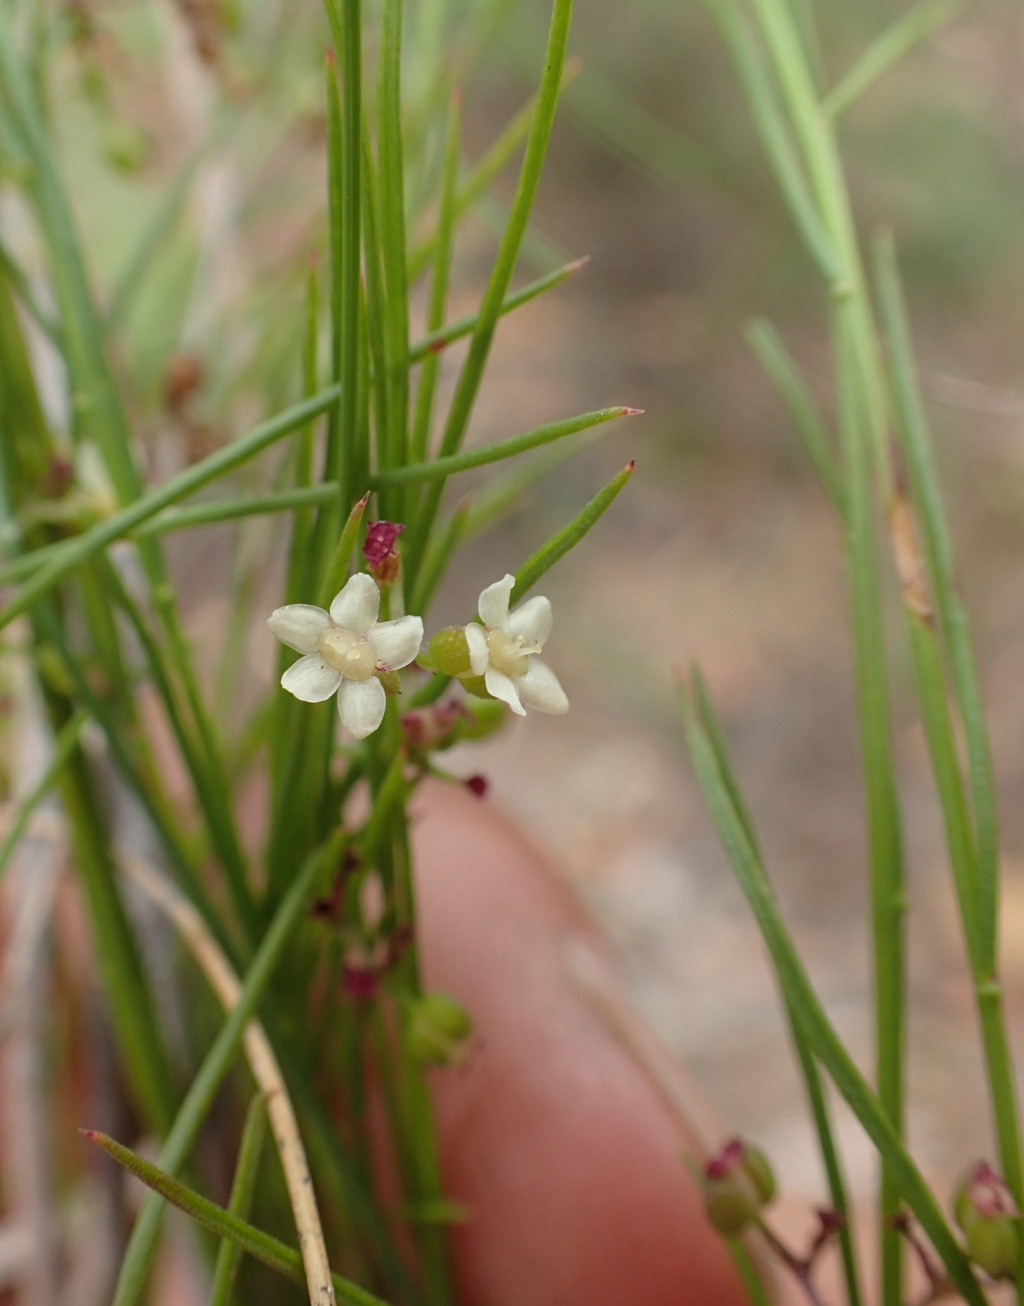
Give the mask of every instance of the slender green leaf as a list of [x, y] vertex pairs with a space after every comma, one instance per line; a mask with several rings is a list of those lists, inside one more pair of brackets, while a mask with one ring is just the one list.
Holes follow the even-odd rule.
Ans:
[[[452, 343], [472, 334], [478, 322], [479, 314], [473, 313], [462, 317], [442, 327], [432, 327], [425, 336], [411, 346], [409, 353], [409, 363], [429, 361]], [[566, 264], [528, 284], [518, 291], [508, 295], [502, 302], [500, 316], [504, 316], [564, 282], [569, 277], [587, 265], [590, 256], [585, 256]]]
[[[509, 287], [537, 192], [561, 88], [572, 9], [572, 0], [554, 0], [544, 70], [511, 211], [479, 312], [478, 318], [450, 408], [440, 448], [442, 458], [456, 454], [464, 438], [483, 376], [503, 302]], [[424, 550], [443, 495], [444, 481], [436, 481], [428, 491], [404, 553], [410, 583], [414, 585]]]
[[713, 748], [687, 696], [683, 697], [684, 721], [688, 744], [698, 780], [739, 883], [756, 918], [785, 997], [796, 1014], [811, 1048], [898, 1180], [900, 1192], [931, 1241], [958, 1290], [972, 1306], [986, 1306], [986, 1300], [970, 1266], [948, 1226], [937, 1203], [874, 1092], [868, 1086], [836, 1034], [810, 982], [781, 917], [765, 875], [716, 765]]
[[747, 330], [748, 341], [785, 405], [834, 509], [841, 520], [845, 519], [843, 488], [827, 426], [815, 400], [779, 334], [771, 324], [763, 320], [756, 320]]
[[324, 411], [338, 398], [338, 388], [333, 385], [311, 399], [294, 406], [179, 474], [163, 486], [136, 499], [133, 503], [92, 527], [59, 551], [49, 555], [49, 559], [14, 595], [0, 611], [0, 629], [29, 608], [72, 570], [108, 544], [128, 533], [163, 509], [195, 492], [211, 481], [229, 472]]
[[[305, 1282], [302, 1260], [299, 1252], [195, 1192], [166, 1172], [106, 1135], [86, 1129], [85, 1135], [153, 1191], [161, 1205], [166, 1201], [179, 1208], [201, 1225], [222, 1239], [227, 1239], [284, 1276], [300, 1284]], [[332, 1277], [338, 1300], [356, 1306], [387, 1306], [382, 1300], [335, 1273]]]
[[528, 592], [555, 563], [581, 541], [608, 508], [630, 479], [635, 466], [632, 461], [619, 473], [592, 499], [578, 516], [537, 551], [517, 572], [514, 590], [517, 602], [521, 601]]
[[2, 877], [13, 854], [21, 841], [33, 813], [46, 796], [51, 792], [77, 743], [86, 717], [81, 713], [76, 713], [61, 728], [54, 743], [53, 755], [44, 773], [38, 782], [20, 803], [0, 844], [0, 877]]
[[[267, 1119], [265, 1094], [258, 1093], [253, 1097], [247, 1112], [227, 1210], [228, 1214], [242, 1220], [248, 1219], [256, 1184], [266, 1131]], [[232, 1239], [223, 1237], [215, 1265], [209, 1306], [231, 1306], [242, 1247]]]
[[905, 13], [868, 47], [822, 102], [822, 111], [834, 118], [842, 116], [878, 79], [917, 45], [954, 16], [962, 7], [960, 0], [922, 0]]

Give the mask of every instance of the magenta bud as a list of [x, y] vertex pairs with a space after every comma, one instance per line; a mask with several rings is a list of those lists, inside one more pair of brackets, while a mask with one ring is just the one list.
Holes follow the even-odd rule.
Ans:
[[488, 792], [489, 786], [489, 782], [485, 776], [481, 774], [474, 774], [465, 780], [465, 786], [472, 794], [478, 798], [484, 798]]
[[405, 530], [404, 524], [383, 521], [369, 523], [366, 540], [363, 546], [364, 557], [371, 568], [380, 566], [395, 550], [396, 537]]
[[346, 964], [342, 978], [342, 987], [345, 994], [358, 1001], [368, 1001], [375, 997], [378, 989], [378, 977], [375, 971], [369, 968]]

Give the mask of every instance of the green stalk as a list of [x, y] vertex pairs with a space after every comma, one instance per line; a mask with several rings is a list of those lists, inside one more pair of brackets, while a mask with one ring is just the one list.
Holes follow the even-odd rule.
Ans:
[[[455, 202], [455, 217], [457, 221], [485, 195], [499, 175], [504, 171], [527, 136], [535, 119], [540, 94], [530, 98], [507, 125], [457, 191]], [[435, 232], [417, 243], [409, 253], [408, 282], [413, 284], [424, 271], [435, 251]], [[560, 92], [566, 91], [583, 69], [582, 61], [574, 59], [563, 67]]]
[[[253, 1199], [267, 1126], [266, 1099], [264, 1094], [258, 1093], [253, 1097], [247, 1112], [227, 1210], [228, 1214], [242, 1220], [247, 1220]], [[215, 1266], [209, 1302], [209, 1306], [231, 1306], [242, 1249], [238, 1242], [223, 1237]]]
[[529, 591], [554, 564], [578, 543], [592, 528], [629, 481], [634, 469], [632, 461], [619, 473], [591, 500], [576, 518], [541, 547], [517, 572], [514, 590], [518, 604]]
[[[810, 185], [810, 194], [836, 265], [831, 271], [823, 266], [832, 300], [833, 337], [838, 373], [847, 544], [859, 714], [869, 830], [874, 956], [877, 1073], [880, 1099], [898, 1134], [902, 1130], [903, 1104], [902, 1068], [905, 992], [903, 855], [892, 752], [873, 491], [876, 476], [884, 498], [888, 498], [891, 478], [886, 441], [884, 390], [874, 327], [866, 293], [854, 225], [831, 123], [819, 104], [815, 80], [790, 8], [781, 0], [751, 0]], [[882, 1262], [882, 1306], [901, 1306], [903, 1241], [890, 1222], [900, 1203], [896, 1172], [883, 1160], [880, 1203]], [[808, 244], [821, 265], [820, 252], [808, 232]]]
[[21, 802], [0, 845], [0, 879], [2, 877], [27, 828], [32, 815], [38, 806], [53, 789], [78, 742], [82, 727], [86, 719], [83, 713], [77, 712], [61, 727], [54, 742], [53, 755], [42, 777]]
[[899, 1191], [931, 1241], [957, 1289], [971, 1306], [987, 1306], [986, 1299], [970, 1266], [928, 1186], [904, 1146], [886, 1108], [864, 1080], [834, 1030], [812, 986], [784, 924], [757, 853], [751, 845], [715, 761], [714, 751], [689, 699], [683, 695], [683, 714], [690, 754], [703, 793], [739, 883], [756, 918], [784, 996], [795, 1013], [815, 1057], [820, 1061], [894, 1175]]
[[[117, 1038], [118, 1051], [135, 1100], [149, 1126], [162, 1131], [173, 1117], [177, 1096], [167, 1056], [161, 1041], [154, 1003], [117, 884], [116, 872], [101, 814], [99, 802], [84, 754], [77, 743], [61, 773], [59, 785], [62, 804], [67, 815], [76, 871], [83, 890], [98, 967]], [[51, 712], [61, 711], [57, 698], [51, 696]]]
[[[429, 333], [411, 345], [409, 352], [410, 365], [423, 361], [426, 366], [449, 345], [472, 334], [479, 320], [479, 313], [468, 314], [444, 326], [429, 326], [435, 316], [433, 302], [427, 324]], [[589, 263], [589, 255], [572, 261], [529, 283], [518, 291], [508, 294], [502, 302], [499, 316], [504, 316], [559, 285]], [[419, 452], [415, 443], [412, 450], [413, 459], [425, 456], [426, 450]], [[435, 263], [435, 277], [432, 283], [432, 292], [437, 279], [437, 267]], [[442, 303], [440, 315], [443, 320], [444, 307]], [[438, 235], [442, 234], [444, 227], [440, 225]]]
[[[456, 454], [462, 442], [474, 407], [504, 299], [514, 271], [539, 184], [559, 96], [572, 11], [572, 0], [554, 0], [544, 70], [513, 204], [453, 398], [440, 447], [441, 457]], [[408, 583], [414, 586], [424, 550], [443, 495], [444, 481], [438, 481], [429, 489], [404, 554]]]
[[746, 334], [748, 342], [783, 401], [817, 473], [828, 498], [840, 521], [845, 520], [846, 512], [842, 479], [836, 460], [827, 426], [815, 400], [776, 329], [768, 321], [756, 320], [748, 328]]
[[[800, 1022], [798, 1011], [784, 994], [784, 1002], [791, 1039], [800, 1067], [826, 1174], [832, 1207], [843, 1217], [838, 1239], [849, 1306], [860, 1306], [861, 1298], [850, 1208], [841, 1163], [818, 1065]], [[694, 706], [712, 752], [719, 777], [749, 846], [756, 855], [756, 869], [761, 870], [763, 861], [755, 829], [729, 758], [724, 738], [699, 668], [691, 666], [691, 678]], [[764, 887], [771, 892], [767, 878]]]
[[[433, 273], [427, 315], [428, 342], [443, 330], [446, 315], [456, 220], [455, 203], [461, 140], [461, 96], [455, 92], [449, 101], [440, 205], [433, 260]], [[444, 345], [420, 343], [409, 350], [409, 364], [423, 360], [417, 393], [410, 456], [411, 461], [425, 461], [429, 455], [431, 426], [440, 362], [439, 352]]]
[[437, 588], [446, 572], [453, 556], [463, 540], [472, 502], [468, 499], [459, 504], [428, 549], [416, 589], [412, 595], [408, 610], [423, 615], [427, 613]]
[[879, 78], [929, 35], [950, 20], [962, 8], [958, 0], [921, 0], [897, 20], [868, 47], [822, 102], [822, 110], [833, 119], [839, 118], [869, 90]]
[[401, 77], [403, 0], [383, 0], [380, 35], [379, 108], [379, 187], [382, 257], [385, 287], [385, 319], [388, 342], [387, 371], [389, 432], [386, 444], [389, 460], [386, 466], [401, 466], [408, 458], [409, 355], [408, 290], [406, 274], [405, 195], [402, 132]]
[[327, 477], [339, 482], [339, 499], [335, 521], [343, 521], [351, 507], [353, 488], [351, 484], [352, 456], [357, 438], [360, 302], [362, 104], [362, 50], [361, 9], [359, 0], [325, 0], [339, 63], [342, 99], [341, 132], [341, 158], [333, 162], [340, 179], [341, 210], [332, 214], [331, 245], [334, 336], [332, 343], [332, 377], [342, 386], [336, 414], [332, 414], [325, 468]]

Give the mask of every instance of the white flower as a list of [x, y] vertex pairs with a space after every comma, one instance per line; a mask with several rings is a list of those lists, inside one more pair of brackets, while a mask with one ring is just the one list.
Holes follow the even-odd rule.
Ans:
[[508, 600], [516, 578], [507, 574], [504, 579], [489, 586], [479, 596], [478, 610], [483, 626], [471, 622], [465, 629], [472, 673], [484, 676], [487, 691], [495, 698], [502, 700], [517, 714], [525, 715], [524, 704], [538, 711], [563, 715], [568, 709], [568, 700], [554, 673], [538, 657], [551, 631], [553, 619], [550, 601], [542, 595], [532, 598], [510, 613]]
[[303, 655], [282, 676], [281, 685], [302, 702], [323, 702], [337, 691], [339, 714], [344, 725], [355, 738], [365, 738], [379, 727], [385, 711], [386, 693], [375, 673], [399, 670], [414, 660], [422, 643], [423, 623], [419, 616], [405, 616], [396, 620], [377, 622], [381, 592], [370, 575], [359, 573], [353, 575], [332, 602], [329, 613], [314, 605], [296, 604], [278, 608], [267, 621], [276, 637]]

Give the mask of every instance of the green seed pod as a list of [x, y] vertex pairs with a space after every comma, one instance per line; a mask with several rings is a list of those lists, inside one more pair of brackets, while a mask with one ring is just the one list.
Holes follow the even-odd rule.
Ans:
[[415, 1061], [422, 1066], [433, 1065], [450, 1065], [458, 1062], [465, 1054], [473, 1023], [461, 1006], [445, 994], [436, 992], [424, 995], [411, 1003], [408, 1008], [405, 1032], [406, 1047]]
[[766, 1205], [772, 1201], [776, 1192], [776, 1183], [772, 1168], [766, 1156], [760, 1150], [749, 1145], [745, 1145], [741, 1164], [743, 1169], [753, 1184], [762, 1205]]
[[442, 674], [452, 676], [460, 676], [470, 671], [469, 652], [464, 627], [447, 627], [437, 632], [429, 641], [428, 648], [430, 664]]
[[966, 1232], [966, 1250], [970, 1259], [994, 1279], [1014, 1279], [1020, 1252], [1019, 1236], [1015, 1218], [1005, 1217], [1001, 1219], [978, 1218], [970, 1222]]
[[463, 733], [463, 738], [476, 740], [485, 738], [496, 732], [505, 722], [507, 715], [507, 709], [504, 703], [490, 698], [482, 698], [467, 705], [467, 711], [472, 719], [465, 722]]
[[958, 1185], [954, 1203], [955, 1219], [965, 1235], [966, 1251], [970, 1259], [993, 1278], [1014, 1279], [1020, 1254], [1019, 1218], [1011, 1192], [1003, 1180], [984, 1162], [977, 1162]]
[[736, 1236], [758, 1217], [761, 1203], [751, 1182], [743, 1172], [738, 1171], [728, 1177], [706, 1180], [704, 1187], [705, 1210], [710, 1223], [720, 1233], [728, 1237]]

